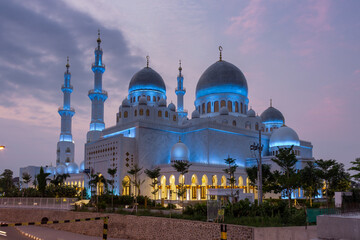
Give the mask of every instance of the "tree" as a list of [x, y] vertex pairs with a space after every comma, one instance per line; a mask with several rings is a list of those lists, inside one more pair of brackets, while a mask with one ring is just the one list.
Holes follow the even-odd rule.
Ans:
[[36, 175], [36, 179], [38, 184], [38, 189], [42, 196], [43, 198], [45, 194], [45, 192], [46, 187], [47, 183], [48, 179], [49, 181], [48, 176], [51, 174], [49, 173], [45, 173], [42, 167], [41, 166], [40, 171], [38, 175]]
[[222, 170], [228, 175], [227, 181], [228, 179], [231, 189], [231, 196], [233, 202], [234, 200], [234, 196], [235, 196], [233, 192], [234, 187], [236, 182], [235, 176], [234, 175], [238, 166], [236, 163], [236, 159], [232, 158], [229, 155], [228, 158], [224, 159], [226, 165], [228, 165], [228, 168]]
[[59, 186], [63, 185], [67, 178], [71, 176], [67, 173], [64, 174], [62, 174], [54, 176], [54, 177], [51, 181], [50, 179], [50, 183], [54, 185], [55, 186]]
[[139, 167], [138, 164], [134, 164], [132, 168], [128, 171], [126, 172], [133, 176], [131, 181], [134, 185], [135, 188], [134, 197], [136, 211], [137, 213], [137, 196], [141, 195], [140, 194], [140, 188], [141, 184], [145, 181], [141, 181], [139, 178], [139, 175], [141, 175], [141, 170], [143, 169]]
[[[275, 189], [274, 183], [275, 181], [273, 173], [271, 171], [271, 166], [268, 164], [262, 164], [262, 175], [263, 189], [263, 193], [266, 193], [270, 192]], [[253, 167], [246, 168], [246, 170], [248, 177], [250, 181], [250, 185], [257, 187], [258, 175], [258, 168], [257, 166], [253, 166]]]
[[26, 184], [28, 184], [31, 180], [32, 176], [26, 172], [25, 171], [22, 175], [23, 182]]
[[186, 193], [186, 189], [184, 181], [184, 177], [187, 172], [188, 174], [189, 167], [192, 165], [187, 161], [174, 161], [172, 165], [172, 166], [182, 177], [181, 176], [181, 181], [179, 182], [177, 194], [178, 196], [181, 200], [182, 211], [184, 210], [183, 206], [183, 202], [184, 194]]
[[114, 211], [113, 199], [114, 193], [114, 186], [115, 180], [114, 182], [116, 171], [117, 173], [117, 168], [112, 168], [114, 169], [109, 168], [107, 172], [111, 177], [111, 180], [108, 180], [109, 185], [110, 183], [111, 188], [112, 204], [111, 202], [112, 206], [112, 210]]
[[152, 170], [147, 169], [144, 171], [145, 173], [152, 181], [150, 185], [153, 189], [153, 191], [151, 192], [154, 196], [154, 201], [156, 198], [156, 193], [157, 193], [159, 189], [157, 188], [156, 187], [158, 183], [158, 179], [160, 175], [160, 168], [158, 167]]
[[5, 192], [5, 195], [10, 193], [11, 190], [15, 187], [13, 183], [13, 172], [11, 170], [7, 169], [5, 169], [3, 173], [0, 176], [0, 187], [2, 190], [2, 192]]
[[[98, 173], [96, 174], [91, 174], [91, 181], [90, 179], [89, 184], [91, 187], [92, 195], [93, 193], [98, 186], [99, 188], [99, 193], [101, 193], [100, 186], [103, 185], [107, 188], [107, 181], [102, 174]], [[96, 202], [97, 210], [99, 210], [98, 197], [99, 194], [97, 192], [96, 197]]]
[[350, 176], [356, 180], [356, 181], [360, 181], [360, 158], [356, 158], [356, 160], [351, 162], [353, 165], [352, 167], [347, 170], [355, 171], [355, 174]]
[[321, 159], [316, 161], [316, 163], [319, 169], [319, 177], [324, 181], [324, 185], [323, 192], [325, 195], [329, 204], [332, 200], [336, 191], [346, 191], [350, 186], [350, 174], [345, 172], [344, 166], [342, 163], [338, 163], [336, 160], [323, 160]]
[[307, 162], [305, 167], [300, 171], [301, 179], [301, 187], [302, 187], [304, 191], [304, 195], [309, 198], [311, 208], [312, 206], [312, 198], [317, 196], [319, 194], [318, 190], [321, 189], [322, 184], [321, 183], [321, 179], [319, 176], [319, 171], [316, 167], [315, 163], [313, 162]]
[[272, 161], [276, 163], [281, 169], [281, 171], [276, 171], [274, 172], [276, 177], [277, 177], [277, 183], [280, 191], [284, 192], [286, 197], [288, 197], [289, 207], [291, 207], [291, 195], [294, 190], [299, 187], [299, 176], [296, 171], [295, 166], [295, 165], [297, 161], [296, 157], [292, 150], [293, 150], [293, 146], [289, 147], [291, 148], [278, 148], [278, 153], [275, 157], [277, 158], [272, 158]]

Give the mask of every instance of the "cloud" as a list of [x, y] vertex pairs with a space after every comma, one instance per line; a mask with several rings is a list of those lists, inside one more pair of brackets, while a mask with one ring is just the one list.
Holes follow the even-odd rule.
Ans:
[[299, 12], [300, 16], [297, 18], [296, 23], [298, 34], [295, 35], [291, 41], [293, 48], [293, 52], [298, 55], [302, 57], [312, 57], [314, 53], [319, 51], [324, 48], [324, 36], [329, 32], [333, 30], [330, 19], [331, 2], [326, 0], [308, 0], [304, 7], [299, 7]]
[[257, 39], [264, 28], [263, 17], [265, 10], [264, 3], [260, 0], [254, 0], [249, 2], [249, 4], [242, 10], [238, 16], [232, 17], [230, 19], [230, 26], [226, 30], [226, 34], [238, 36], [242, 39], [240, 50], [243, 53], [247, 53], [252, 52], [257, 49], [258, 43]]

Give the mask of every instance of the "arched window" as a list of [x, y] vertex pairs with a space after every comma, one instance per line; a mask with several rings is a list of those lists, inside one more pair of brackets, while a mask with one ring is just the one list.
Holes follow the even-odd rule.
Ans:
[[245, 128], [247, 129], [251, 129], [251, 124], [248, 120], [245, 124]]
[[133, 102], [135, 102], [136, 98], [135, 100], [135, 95], [133, 98]]
[[259, 128], [259, 125], [256, 121], [255, 126], [255, 130], [257, 130], [258, 132]]
[[227, 180], [225, 176], [222, 176], [221, 181], [221, 186], [224, 187], [226, 186], [227, 182]]
[[142, 116], [144, 113], [143, 109], [140, 109], [139, 111], [139, 115]]
[[134, 111], [134, 115], [136, 118], [137, 114], [137, 110]]
[[137, 100], [139, 101], [140, 97], [139, 95]]
[[124, 113], [124, 118], [127, 118], [128, 116], [128, 112], [126, 110]]
[[231, 112], [232, 112], [232, 102], [230, 101], [229, 100], [227, 104], [228, 106], [228, 111]]
[[165, 111], [165, 117], [168, 118], [169, 116], [168, 111]]
[[121, 112], [119, 112], [119, 118], [121, 118]]
[[203, 103], [202, 106], [202, 114], [205, 114], [205, 103]]
[[211, 102], [208, 102], [207, 105], [207, 113], [210, 113], [211, 111]]
[[270, 132], [274, 131], [273, 130], [272, 126], [270, 129]]
[[240, 103], [240, 110], [242, 114], [243, 112], [243, 103]]
[[235, 126], [236, 126], [236, 122], [237, 121], [233, 120], [232, 125]]
[[130, 195], [130, 178], [127, 176], [125, 176], [122, 182], [123, 190], [123, 195]]
[[217, 186], [217, 175], [213, 175], [212, 178], [212, 186]]
[[261, 131], [264, 132], [264, 127], [261, 127]]
[[266, 132], [268, 132], [268, 128], [266, 128]]
[[147, 101], [150, 101], [150, 96], [147, 96]]
[[239, 106], [238, 102], [235, 102], [235, 112], [239, 112]]
[[132, 103], [132, 98], [130, 98], [130, 103]]
[[173, 116], [173, 121], [176, 121], [176, 115]]
[[220, 102], [216, 101], [214, 103], [214, 112], [219, 112], [219, 103]]
[[226, 101], [225, 100], [221, 100], [221, 105], [220, 103], [221, 107], [227, 106], [226, 105]]
[[153, 102], [156, 102], [156, 98], [157, 97], [153, 96]]
[[150, 114], [149, 109], [147, 109], [146, 112], [146, 116], [149, 116]]
[[157, 98], [158, 102], [160, 99], [159, 95]]
[[162, 117], [162, 111], [158, 111], [158, 117]]

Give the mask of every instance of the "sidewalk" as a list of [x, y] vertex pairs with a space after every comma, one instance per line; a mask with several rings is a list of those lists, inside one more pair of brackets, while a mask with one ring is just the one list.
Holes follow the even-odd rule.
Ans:
[[[101, 237], [88, 236], [86, 235], [78, 234], [65, 231], [57, 230], [46, 227], [32, 226], [22, 226], [16, 228], [21, 232], [29, 234], [42, 240], [99, 240], [103, 238]], [[108, 240], [124, 240], [126, 239], [114, 238], [108, 238]]]

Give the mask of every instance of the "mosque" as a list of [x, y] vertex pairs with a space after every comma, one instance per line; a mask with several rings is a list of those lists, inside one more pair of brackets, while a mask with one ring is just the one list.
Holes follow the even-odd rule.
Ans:
[[[144, 170], [159, 167], [161, 171], [156, 199], [177, 200], [177, 185], [184, 180], [187, 189], [186, 200], [207, 200], [209, 189], [225, 189], [230, 188], [223, 169], [226, 168], [223, 160], [229, 156], [236, 159], [237, 169], [236, 174], [236, 187], [244, 194], [254, 193], [254, 189], [249, 184], [245, 168], [256, 164], [258, 155], [250, 149], [250, 145], [259, 142], [259, 135], [263, 145], [262, 158], [264, 163], [272, 165], [272, 169], [278, 168], [270, 159], [277, 154], [278, 148], [293, 146], [293, 150], [298, 160], [297, 168], [301, 169], [307, 161], [313, 161], [312, 145], [309, 141], [300, 140], [298, 134], [291, 128], [285, 125], [285, 119], [282, 113], [271, 104], [259, 117], [253, 109], [249, 108], [247, 79], [238, 67], [222, 59], [221, 50], [219, 59], [205, 70], [198, 81], [196, 88], [195, 110], [188, 117], [188, 113], [184, 108], [185, 84], [181, 62], [178, 72], [175, 92], [177, 96], [177, 104], [167, 104], [166, 84], [160, 74], [150, 67], [148, 57], [146, 66], [133, 75], [129, 83], [128, 94], [122, 102], [116, 114], [116, 125], [105, 128], [104, 117], [104, 104], [108, 96], [107, 92], [102, 88], [102, 76], [105, 71], [100, 35], [95, 50], [95, 62], [91, 65], [94, 76], [94, 88], [87, 93], [91, 101], [91, 120], [86, 142], [84, 161], [78, 166], [74, 161], [74, 145], [71, 133], [71, 122], [75, 111], [70, 105], [70, 95], [73, 89], [70, 83], [71, 75], [67, 63], [62, 90], [64, 94], [64, 106], [58, 109], [61, 117], [61, 133], [57, 148], [56, 167], [48, 167], [45, 171], [55, 174], [69, 173], [71, 176], [66, 184], [87, 187], [88, 178], [84, 171], [101, 174], [111, 180], [106, 170], [116, 168], [115, 183], [115, 194], [126, 195], [134, 193], [134, 188], [130, 182], [131, 176], [127, 172], [136, 164]], [[180, 176], [171, 165], [175, 161], [187, 161], [192, 164], [187, 174]], [[150, 180], [143, 172], [139, 177], [145, 181], [140, 188], [141, 194], [154, 198], [151, 193]], [[297, 197], [302, 196], [300, 189]]]

